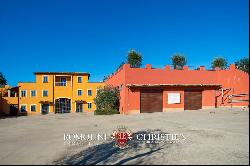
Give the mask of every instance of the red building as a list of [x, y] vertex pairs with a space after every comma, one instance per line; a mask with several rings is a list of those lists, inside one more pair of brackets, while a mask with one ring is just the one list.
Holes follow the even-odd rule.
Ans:
[[125, 64], [106, 81], [106, 85], [111, 85], [120, 88], [120, 113], [125, 114], [149, 112], [159, 112], [171, 110], [193, 110], [205, 108], [226, 107], [239, 107], [248, 106], [249, 82], [249, 76], [246, 72], [236, 69], [234, 65], [230, 65], [230, 69], [222, 70], [218, 67], [214, 70], [205, 70], [205, 67], [201, 67], [197, 70], [189, 70], [187, 66], [184, 66], [183, 70], [174, 70], [168, 65], [163, 69], [157, 69], [151, 68], [151, 65], [147, 64], [145, 68], [131, 68], [129, 64]]

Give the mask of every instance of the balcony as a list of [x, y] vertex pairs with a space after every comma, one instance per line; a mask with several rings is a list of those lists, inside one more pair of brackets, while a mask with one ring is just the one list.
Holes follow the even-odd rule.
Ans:
[[66, 86], [68, 84], [65, 82], [55, 82], [55, 86]]
[[66, 86], [71, 86], [72, 76], [66, 76], [68, 75], [63, 76], [61, 75], [56, 75], [55, 78], [55, 83], [54, 81], [55, 86], [65, 87]]

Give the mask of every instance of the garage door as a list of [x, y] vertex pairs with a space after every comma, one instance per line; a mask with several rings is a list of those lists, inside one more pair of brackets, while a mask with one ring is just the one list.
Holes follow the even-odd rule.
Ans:
[[202, 91], [200, 90], [185, 90], [184, 95], [184, 109], [187, 110], [194, 110], [201, 109], [202, 107]]
[[152, 89], [150, 90], [141, 90], [141, 97], [140, 101], [141, 105], [141, 113], [147, 113], [158, 112], [162, 112], [163, 110], [163, 99], [162, 90], [158, 90]]

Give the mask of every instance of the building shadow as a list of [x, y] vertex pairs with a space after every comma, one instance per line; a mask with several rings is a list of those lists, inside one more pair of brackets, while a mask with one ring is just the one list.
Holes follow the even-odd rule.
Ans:
[[158, 130], [154, 130], [140, 131], [133, 134], [133, 138], [129, 143], [129, 147], [122, 149], [116, 147], [114, 141], [109, 140], [108, 142], [85, 149], [76, 154], [67, 156], [67, 155], [62, 157], [58, 160], [55, 161], [54, 164], [59, 165], [89, 165], [104, 164], [108, 164], [117, 165], [126, 164], [131, 161], [135, 164], [139, 164], [146, 163], [149, 156], [155, 153], [162, 153], [160, 152], [164, 147], [164, 149], [168, 148], [173, 144], [159, 143], [147, 143], [144, 141], [139, 141], [135, 139], [136, 134], [163, 133], [162, 131], [157, 129]]
[[20, 113], [19, 111], [18, 104], [10, 104], [5, 98], [1, 97], [0, 98], [0, 119], [13, 118], [17, 118], [21, 116], [27, 116], [27, 112]]

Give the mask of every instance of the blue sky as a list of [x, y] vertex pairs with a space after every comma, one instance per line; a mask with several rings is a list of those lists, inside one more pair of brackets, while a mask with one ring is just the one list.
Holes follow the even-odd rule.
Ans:
[[140, 52], [143, 56], [143, 64], [151, 63], [153, 67], [162, 67], [167, 64], [171, 64], [171, 56], [175, 53], [179, 52], [184, 54], [188, 60], [188, 65], [193, 66], [206, 65], [208, 68], [213, 58], [220, 56], [225, 57], [230, 64], [239, 59], [249, 55], [249, 4], [248, 0], [69, 0], [65, 1], [61, 0], [0, 0], [0, 51], [1, 61], [0, 70], [6, 77], [9, 84], [14, 86], [20, 81], [34, 81], [35, 79], [33, 72], [38, 71], [67, 71], [90, 72], [91, 76], [89, 81], [101, 81], [104, 76], [113, 72], [126, 57], [128, 51], [134, 49]]

